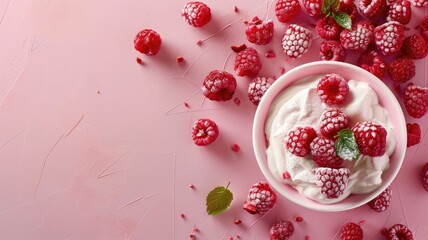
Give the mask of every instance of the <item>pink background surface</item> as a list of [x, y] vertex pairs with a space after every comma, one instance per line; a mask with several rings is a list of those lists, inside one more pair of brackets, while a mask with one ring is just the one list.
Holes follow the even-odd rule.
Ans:
[[[247, 98], [248, 78], [238, 78], [238, 90], [236, 95], [242, 102], [239, 107], [234, 102], [220, 103], [205, 101], [199, 87], [210, 70], [221, 69], [231, 51], [229, 46], [245, 43], [243, 21], [257, 15], [261, 17], [273, 2], [253, 0], [205, 1], [212, 9], [213, 19], [206, 27], [199, 29], [188, 26], [181, 18], [180, 11], [186, 1], [106, 1], [64, 0], [60, 1], [38, 0], [1, 0], [0, 5], [0, 159], [0, 239], [187, 239], [194, 225], [201, 230], [196, 233], [197, 239], [227, 239], [240, 234], [241, 239], [267, 239], [269, 229], [276, 219], [292, 220], [295, 227], [294, 239], [302, 239], [308, 234], [314, 239], [333, 239], [344, 222], [365, 220], [363, 227], [367, 239], [380, 239], [379, 229], [398, 223], [409, 225], [417, 239], [428, 239], [428, 196], [419, 183], [420, 168], [427, 160], [427, 116], [418, 120], [407, 118], [410, 122], [418, 122], [422, 127], [423, 143], [408, 149], [404, 165], [394, 184], [392, 206], [384, 213], [375, 213], [366, 206], [340, 213], [322, 213], [302, 208], [282, 198], [274, 209], [265, 215], [250, 215], [241, 209], [248, 190], [253, 183], [264, 179], [256, 163], [252, 148], [251, 131], [255, 107]], [[274, 19], [276, 26], [273, 43], [263, 47], [255, 46], [263, 56], [267, 50], [274, 50], [278, 57], [269, 59], [262, 57], [264, 66], [260, 74], [264, 76], [280, 76], [280, 67], [288, 69], [306, 62], [318, 60], [318, 49], [321, 39], [315, 39], [309, 53], [297, 61], [290, 61], [281, 53], [280, 40], [287, 25], [278, 23], [271, 6], [267, 16]], [[134, 61], [138, 54], [133, 48], [133, 38], [141, 28], [153, 28], [161, 34], [163, 41], [162, 50], [154, 57], [143, 56], [144, 65], [139, 65]], [[217, 185], [225, 185], [229, 182], [235, 199], [227, 213], [216, 216], [208, 216], [205, 211], [205, 195]], [[221, 134], [215, 143], [207, 147], [198, 147], [193, 144], [190, 133], [193, 122], [202, 117], [214, 119], [220, 127]], [[427, 60], [417, 60], [417, 74], [412, 81], [425, 86]], [[216, 32], [231, 22], [231, 26], [198, 46], [196, 42]], [[296, 20], [313, 31], [312, 22], [302, 14]], [[234, 52], [226, 65], [226, 70], [233, 72]], [[425, 14], [426, 8], [414, 12], [413, 22]], [[235, 153], [229, 147], [234, 143], [241, 145], [241, 152]], [[186, 64], [176, 64], [176, 56], [185, 56]], [[292, 218], [300, 214], [305, 220], [297, 224]], [[355, 56], [349, 55], [346, 61], [355, 63]], [[232, 222], [240, 218], [243, 223], [237, 226]], [[189, 102], [190, 108], [183, 107], [183, 101]], [[239, 8], [238, 14], [232, 10], [235, 5]], [[196, 189], [188, 188], [193, 183]]]

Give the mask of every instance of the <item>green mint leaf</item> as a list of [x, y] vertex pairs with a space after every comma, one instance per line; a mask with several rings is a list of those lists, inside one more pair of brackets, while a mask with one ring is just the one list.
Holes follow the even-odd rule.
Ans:
[[221, 213], [228, 209], [233, 199], [233, 194], [226, 188], [229, 186], [230, 182], [229, 183], [227, 187], [225, 187], [221, 186], [217, 187], [208, 193], [208, 194], [206, 198], [206, 210], [209, 215], [216, 215]]
[[338, 24], [344, 28], [350, 30], [352, 29], [352, 21], [350, 17], [347, 13], [343, 12], [339, 12], [337, 13], [333, 13], [333, 17]]
[[321, 9], [323, 14], [328, 15], [330, 14], [330, 10], [332, 3], [332, 1], [336, 1], [334, 0], [323, 0], [322, 4], [322, 8]]
[[343, 159], [351, 161], [352, 160], [356, 160], [359, 156], [360, 154], [359, 149], [357, 144], [353, 133], [352, 130], [348, 129], [342, 129], [342, 130], [338, 132], [338, 139], [337, 139], [335, 144], [336, 150], [336, 154]]
[[335, 13], [339, 11], [340, 4], [340, 0], [332, 0], [330, 7], [330, 10]]

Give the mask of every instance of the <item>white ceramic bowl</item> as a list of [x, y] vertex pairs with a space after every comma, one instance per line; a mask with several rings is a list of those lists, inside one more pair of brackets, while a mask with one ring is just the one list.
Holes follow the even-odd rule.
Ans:
[[[275, 82], [268, 90], [263, 97], [257, 109], [254, 120], [252, 137], [254, 150], [257, 161], [261, 170], [268, 181], [276, 191], [289, 200], [297, 204], [310, 209], [329, 212], [342, 211], [355, 208], [367, 203], [378, 195], [390, 185], [399, 171], [405, 155], [407, 141], [406, 124], [403, 112], [396, 98], [387, 86], [375, 76], [363, 69], [347, 63], [328, 61], [319, 61], [302, 65], [290, 70], [275, 81]], [[328, 74], [330, 73], [337, 73], [341, 75], [346, 79], [354, 79], [369, 83], [377, 94], [381, 105], [387, 110], [391, 121], [393, 125], [397, 141], [396, 149], [390, 158], [390, 168], [382, 174], [383, 183], [378, 189], [368, 194], [352, 195], [337, 203], [329, 204], [322, 204], [307, 198], [299, 193], [292, 187], [282, 183], [275, 178], [269, 170], [266, 157], [267, 141], [265, 134], [265, 122], [272, 102], [276, 96], [299, 79], [312, 75]]]

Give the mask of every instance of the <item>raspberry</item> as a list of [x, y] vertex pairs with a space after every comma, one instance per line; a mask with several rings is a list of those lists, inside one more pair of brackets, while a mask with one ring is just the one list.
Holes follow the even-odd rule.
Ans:
[[335, 146], [335, 142], [332, 140], [328, 138], [322, 137], [317, 137], [311, 142], [310, 146], [311, 152], [313, 159], [318, 166], [321, 167], [338, 168], [342, 165], [343, 161], [340, 157], [336, 155]]
[[243, 207], [243, 209], [247, 211], [251, 214], [264, 213], [268, 211], [275, 206], [277, 197], [274, 191], [270, 187], [268, 183], [260, 182], [253, 185], [249, 191], [249, 193]]
[[356, 6], [353, 0], [340, 0], [339, 11], [347, 13], [351, 18], [352, 22], [358, 14], [358, 11]]
[[424, 58], [427, 54], [428, 52], [428, 48], [427, 43], [424, 38], [421, 35], [415, 34], [414, 35], [407, 37], [404, 41], [402, 48], [403, 52], [409, 57], [413, 59], [420, 59]]
[[306, 53], [309, 48], [311, 44], [312, 38], [312, 33], [307, 29], [295, 24], [290, 24], [283, 37], [282, 42], [282, 46], [286, 55], [287, 55], [292, 59], [296, 59], [300, 57], [305, 53]]
[[332, 17], [325, 17], [318, 19], [316, 23], [316, 30], [320, 37], [328, 40], [337, 39], [339, 36], [340, 32], [342, 29], [336, 22]]
[[316, 180], [315, 182], [317, 186], [321, 188], [321, 192], [326, 198], [331, 199], [340, 197], [343, 193], [347, 185], [349, 178], [350, 170], [346, 168], [335, 169], [329, 168], [315, 168], [315, 174]]
[[254, 17], [250, 23], [249, 21], [245, 31], [248, 41], [255, 44], [260, 45], [265, 45], [269, 43], [272, 39], [274, 31], [274, 25], [272, 20], [267, 20], [263, 21], [258, 18], [259, 17]]
[[360, 122], [355, 125], [352, 129], [359, 149], [361, 154], [367, 155], [372, 157], [381, 156], [385, 153], [386, 149], [386, 139], [387, 133], [384, 127], [376, 123], [369, 121], [363, 121], [365, 122]]
[[201, 27], [207, 24], [211, 19], [211, 11], [209, 7], [205, 4], [204, 3], [195, 1], [196, 2], [190, 2], [185, 5], [183, 9], [181, 14], [185, 21], [190, 25], [196, 27]]
[[337, 109], [327, 109], [322, 113], [321, 118], [320, 131], [323, 136], [334, 139], [337, 134], [339, 131], [348, 127], [350, 121], [347, 115], [341, 111]]
[[234, 70], [235, 70], [237, 75], [240, 76], [248, 76], [257, 75], [259, 72], [262, 66], [258, 52], [253, 48], [247, 48], [244, 50], [239, 52], [236, 57], [235, 61]]
[[290, 21], [300, 12], [301, 8], [301, 7], [298, 0], [278, 0], [278, 1], [275, 6], [275, 13], [279, 21], [284, 23]]
[[235, 92], [237, 85], [236, 80], [233, 75], [225, 71], [215, 70], [210, 72], [208, 76], [204, 79], [202, 90], [204, 95], [209, 99], [215, 101], [226, 101], [231, 100]]
[[386, 21], [396, 21], [402, 24], [406, 24], [410, 22], [411, 17], [412, 13], [410, 3], [408, 0], [399, 0], [395, 2], [389, 7], [389, 9], [388, 14], [386, 19], [388, 20]]
[[408, 58], [396, 58], [389, 64], [388, 71], [390, 76], [392, 80], [396, 82], [401, 83], [408, 81], [415, 75], [415, 65], [412, 59]]
[[312, 17], [318, 17], [322, 15], [322, 10], [321, 12], [322, 4], [323, 0], [303, 0], [303, 6], [305, 9], [308, 15]]
[[428, 4], [428, 0], [411, 0], [413, 6], [421, 8], [422, 7], [426, 6]]
[[361, 55], [358, 60], [358, 66], [359, 66], [367, 71], [371, 73], [380, 79], [384, 76], [387, 69], [387, 64], [386, 64], [384, 59], [377, 51], [373, 50], [369, 50]]
[[321, 43], [320, 48], [320, 57], [322, 60], [333, 61], [339, 61], [343, 62], [344, 61], [346, 57], [346, 53], [343, 47], [342, 46], [338, 41], [334, 40], [329, 40]]
[[372, 42], [373, 38], [373, 33], [368, 25], [364, 22], [357, 22], [352, 28], [352, 30], [344, 29], [340, 34], [340, 41], [343, 47], [346, 49], [358, 52], [361, 52], [366, 51], [370, 43]]
[[315, 131], [312, 127], [297, 127], [289, 132], [287, 136], [285, 138], [285, 146], [288, 151], [293, 154], [300, 157], [304, 157], [308, 155], [310, 152], [310, 144], [317, 136], [316, 132]]
[[328, 74], [322, 77], [317, 86], [317, 92], [323, 102], [329, 105], [343, 103], [349, 91], [349, 87], [348, 84], [344, 78], [338, 74]]
[[419, 30], [421, 34], [427, 42], [428, 40], [428, 15], [426, 16], [422, 19], [420, 24], [417, 27]]
[[407, 134], [407, 147], [409, 147], [420, 143], [421, 137], [421, 131], [420, 127], [418, 123], [408, 123], [406, 124]]
[[272, 78], [260, 77], [256, 77], [258, 78], [253, 79], [250, 83], [248, 91], [248, 96], [251, 102], [252, 102], [256, 105], [258, 105], [262, 97], [265, 93], [267, 90], [275, 80]]
[[421, 173], [421, 177], [422, 185], [427, 192], [428, 190], [428, 163], [426, 163], [423, 168]]
[[379, 26], [374, 29], [374, 36], [376, 45], [383, 55], [390, 55], [398, 52], [402, 45], [404, 41], [404, 29], [403, 25], [396, 21], [392, 21], [383, 24]]
[[219, 134], [219, 130], [218, 127], [215, 122], [209, 119], [198, 119], [194, 124], [192, 130], [192, 137], [195, 144], [199, 146], [205, 146], [210, 144], [215, 141]]
[[359, 6], [359, 7], [361, 14], [369, 18], [374, 18], [379, 16], [383, 14], [387, 9], [387, 5], [386, 0], [361, 0]]
[[161, 40], [160, 36], [156, 31], [149, 29], [144, 29], [138, 33], [134, 39], [134, 46], [136, 50], [143, 54], [145, 54], [149, 56], [157, 54], [160, 49], [161, 44]]
[[369, 202], [367, 204], [370, 208], [376, 212], [383, 212], [387, 210], [390, 205], [391, 202], [392, 192], [391, 186], [388, 186], [384, 191]]
[[289, 221], [279, 221], [272, 226], [270, 232], [270, 240], [288, 240], [292, 235], [294, 231], [294, 229], [293, 224]]
[[425, 115], [428, 110], [428, 88], [424, 87], [416, 86], [412, 83], [410, 83], [406, 86], [404, 94], [404, 104], [410, 116], [414, 117], [415, 118], [420, 118]]
[[388, 229], [386, 237], [386, 240], [414, 240], [413, 235], [409, 228], [406, 226], [402, 224], [397, 224]]
[[357, 224], [350, 222], [343, 227], [341, 231], [341, 235], [340, 235], [342, 240], [362, 240], [363, 238], [363, 231], [361, 227]]

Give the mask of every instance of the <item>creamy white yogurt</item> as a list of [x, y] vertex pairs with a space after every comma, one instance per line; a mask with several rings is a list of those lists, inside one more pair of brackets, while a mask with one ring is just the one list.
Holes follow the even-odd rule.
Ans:
[[[355, 161], [344, 161], [344, 167], [350, 168], [351, 174], [348, 184], [343, 194], [338, 199], [327, 199], [316, 185], [314, 170], [317, 166], [311, 158], [310, 154], [304, 158], [293, 155], [285, 149], [284, 138], [291, 129], [300, 126], [313, 126], [319, 136], [321, 135], [319, 130], [320, 118], [323, 111], [330, 107], [322, 102], [316, 92], [317, 83], [322, 76], [312, 76], [300, 80], [279, 94], [271, 105], [265, 127], [265, 133], [268, 140], [267, 156], [269, 169], [277, 179], [286, 184], [290, 184], [300, 193], [311, 199], [323, 203], [334, 203], [342, 200], [351, 194], [361, 194], [371, 192], [380, 186], [382, 182], [382, 173], [389, 168], [389, 159], [395, 148], [396, 142], [391, 121], [386, 110], [379, 104], [377, 95], [371, 87], [366, 83], [353, 80], [348, 81], [349, 89], [350, 90], [345, 103], [334, 107], [345, 113], [350, 119], [350, 127], [361, 121], [373, 121], [383, 126], [387, 132], [387, 145], [386, 153], [379, 157], [371, 157], [362, 155]], [[289, 180], [283, 178], [283, 172], [288, 172], [290, 176]]]

